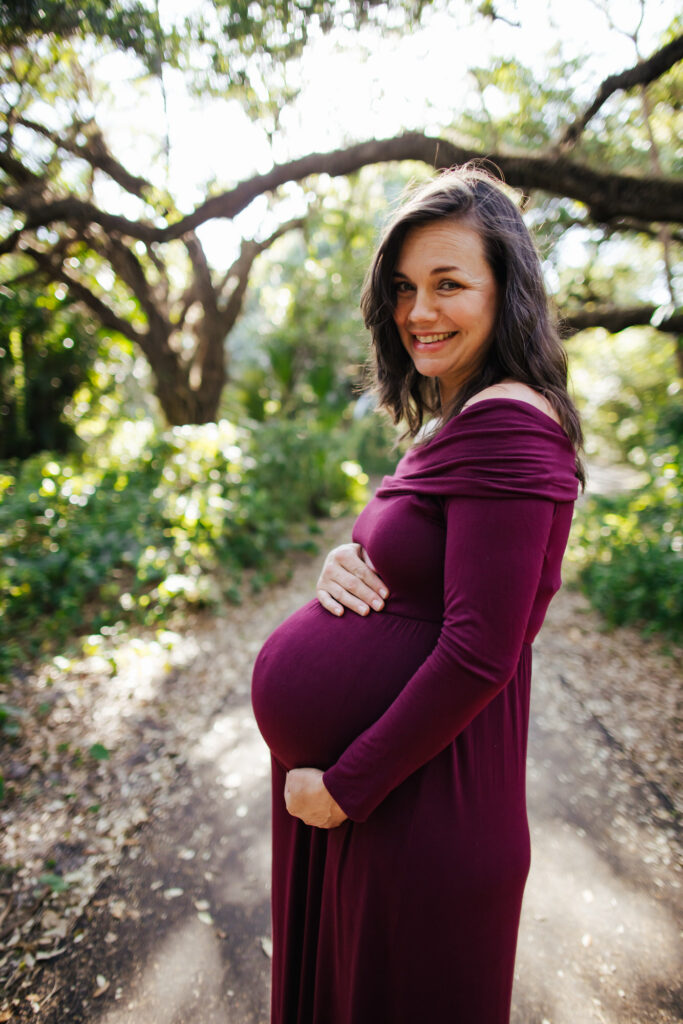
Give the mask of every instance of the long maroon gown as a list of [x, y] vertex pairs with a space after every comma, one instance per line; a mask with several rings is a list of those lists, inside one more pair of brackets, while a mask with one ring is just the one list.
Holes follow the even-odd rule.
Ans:
[[[384, 610], [364, 618], [349, 611], [337, 619], [314, 600], [289, 617], [267, 640], [254, 666], [253, 705], [258, 724], [273, 756], [272, 1024], [504, 1024], [508, 1022], [518, 924], [530, 853], [525, 798], [525, 769], [532, 643], [557, 588], [577, 487], [574, 452], [561, 427], [534, 406], [514, 400], [494, 399], [475, 404], [447, 423], [431, 442], [412, 448], [358, 518], [353, 532], [391, 591]], [[332, 831], [308, 827], [287, 813], [283, 797], [286, 770], [306, 766], [323, 768], [325, 785], [350, 819]]]

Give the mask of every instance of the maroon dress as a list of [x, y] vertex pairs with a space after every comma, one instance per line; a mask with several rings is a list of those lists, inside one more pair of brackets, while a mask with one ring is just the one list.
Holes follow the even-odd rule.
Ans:
[[[577, 490], [574, 450], [560, 426], [533, 406], [514, 400], [494, 399], [475, 404], [450, 421], [430, 443], [412, 448], [358, 518], [353, 531], [391, 592], [383, 612], [362, 617], [348, 611], [338, 619], [313, 600], [286, 620], [268, 639], [255, 664], [252, 701], [258, 724], [273, 756], [273, 941], [272, 1024], [504, 1024], [508, 1022], [518, 924], [530, 853], [525, 800], [525, 769], [532, 643], [560, 581], [560, 568]], [[286, 770], [305, 766], [323, 768], [325, 785], [350, 819], [334, 830], [313, 829], [287, 814], [283, 797]]]

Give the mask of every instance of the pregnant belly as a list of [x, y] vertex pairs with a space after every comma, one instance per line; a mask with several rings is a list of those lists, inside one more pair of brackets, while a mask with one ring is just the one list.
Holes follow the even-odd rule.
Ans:
[[252, 684], [252, 700], [255, 716], [263, 737], [274, 755], [288, 770], [296, 766], [330, 767], [351, 742], [386, 710], [436, 644], [440, 628], [438, 624], [384, 613], [361, 617], [348, 611], [339, 619], [324, 610], [317, 601], [312, 601], [286, 620], [267, 640], [255, 663]]

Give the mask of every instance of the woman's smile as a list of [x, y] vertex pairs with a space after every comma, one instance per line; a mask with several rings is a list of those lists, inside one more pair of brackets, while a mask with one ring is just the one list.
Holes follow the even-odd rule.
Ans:
[[454, 336], [456, 332], [449, 332], [440, 333], [426, 335], [414, 334], [414, 339], [417, 344], [430, 345], [446, 340]]
[[447, 404], [480, 367], [492, 338], [497, 306], [497, 287], [493, 273], [487, 261], [482, 240], [477, 230], [465, 222], [440, 221], [413, 228], [408, 232], [401, 248], [394, 275], [395, 298], [394, 319], [401, 341], [419, 373], [439, 380], [442, 403]]

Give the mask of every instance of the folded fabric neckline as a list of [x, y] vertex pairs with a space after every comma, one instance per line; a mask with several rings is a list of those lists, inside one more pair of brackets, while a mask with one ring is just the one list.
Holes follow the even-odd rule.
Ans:
[[414, 446], [400, 461], [394, 475], [384, 478], [377, 492], [378, 497], [413, 493], [439, 496], [504, 497], [538, 497], [555, 501], [575, 501], [578, 491], [574, 450], [562, 427], [554, 420], [536, 407], [521, 400], [505, 398], [492, 398], [475, 403], [450, 420], [428, 441]]

